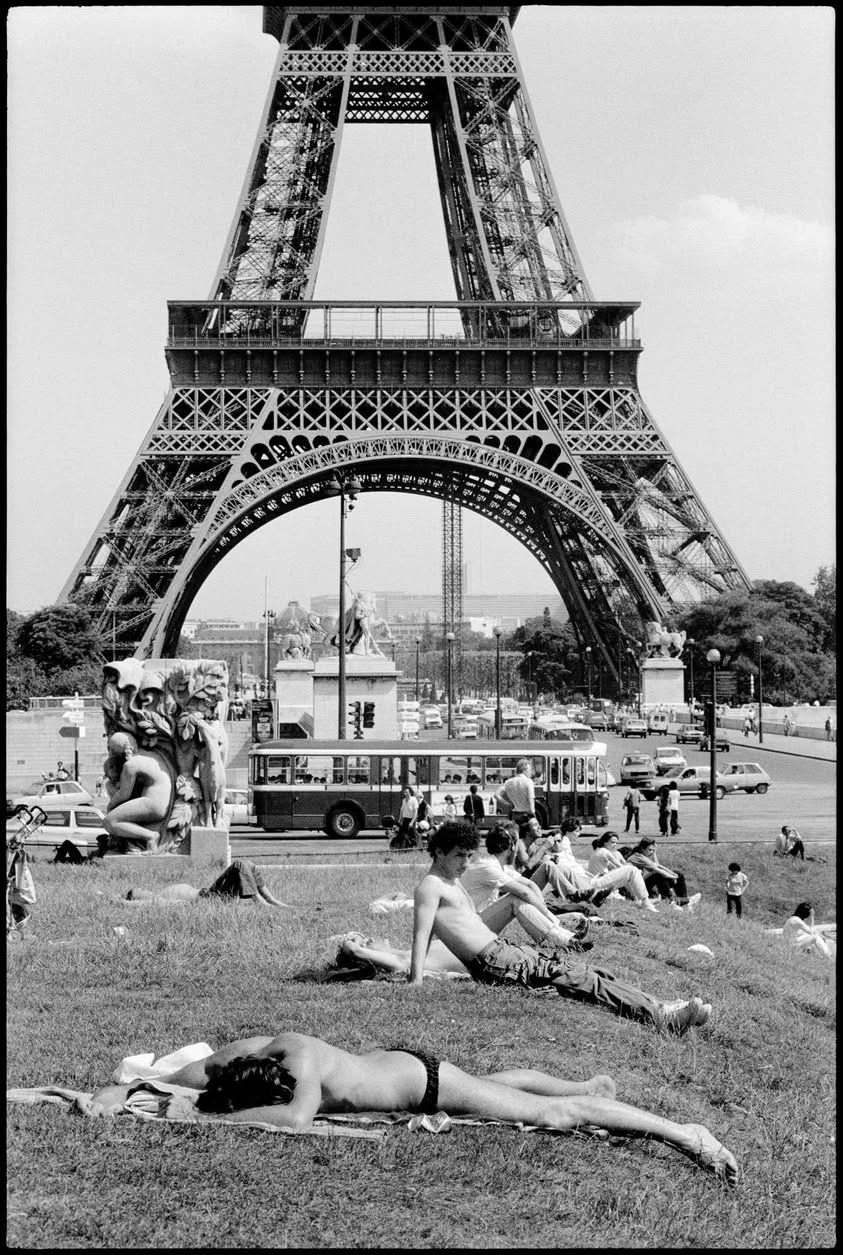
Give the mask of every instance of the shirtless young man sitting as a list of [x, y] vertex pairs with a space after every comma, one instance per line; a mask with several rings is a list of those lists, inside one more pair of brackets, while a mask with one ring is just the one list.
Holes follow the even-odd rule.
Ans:
[[[615, 1100], [615, 1084], [609, 1076], [596, 1075], [588, 1081], [572, 1082], [530, 1069], [515, 1069], [477, 1078], [451, 1064], [410, 1049], [395, 1048], [354, 1055], [313, 1037], [291, 1032], [274, 1037], [256, 1037], [238, 1041], [157, 1081], [202, 1090], [196, 1104], [198, 1114], [215, 1113], [237, 1122], [259, 1121], [295, 1132], [307, 1131], [318, 1114], [405, 1110], [429, 1114], [441, 1110], [453, 1115], [522, 1123], [560, 1130], [572, 1130], [584, 1125], [602, 1128], [615, 1135], [650, 1137], [672, 1145], [730, 1184], [736, 1184], [738, 1172], [734, 1157], [702, 1125], [674, 1123]], [[122, 1108], [133, 1086], [109, 1086], [93, 1094], [90, 1110], [94, 1116], [113, 1116]]]
[[512, 945], [496, 935], [480, 917], [460, 880], [478, 846], [478, 837], [466, 823], [444, 823], [429, 840], [429, 850], [433, 860], [431, 868], [415, 889], [413, 942], [409, 979], [412, 984], [422, 983], [427, 951], [434, 934], [465, 965], [470, 975], [480, 983], [524, 986], [530, 988], [553, 986], [560, 995], [603, 1005], [620, 1015], [645, 1020], [682, 1035], [690, 1028], [708, 1023], [712, 1007], [698, 998], [666, 1004], [634, 987], [604, 969], [588, 967], [583, 960], [569, 953], [540, 951], [529, 945]]

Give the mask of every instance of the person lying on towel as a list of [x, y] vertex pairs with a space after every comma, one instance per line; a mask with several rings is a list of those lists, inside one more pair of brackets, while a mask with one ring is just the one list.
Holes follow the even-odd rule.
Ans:
[[[569, 1132], [581, 1126], [599, 1127], [614, 1135], [648, 1137], [673, 1146], [729, 1184], [736, 1184], [738, 1173], [735, 1157], [702, 1125], [676, 1123], [615, 1100], [615, 1084], [610, 1077], [599, 1074], [584, 1082], [569, 1081], [531, 1069], [513, 1069], [478, 1078], [423, 1051], [401, 1046], [355, 1055], [312, 1036], [287, 1031], [273, 1038], [265, 1036], [239, 1040], [158, 1080], [202, 1091], [196, 1102], [197, 1113], [224, 1114], [228, 1120], [269, 1123], [293, 1132], [307, 1132], [317, 1114], [400, 1110], [430, 1114], [441, 1110], [451, 1115], [520, 1123]], [[90, 1110], [93, 1116], [113, 1116], [124, 1106], [130, 1086], [108, 1086], [93, 1093]]]

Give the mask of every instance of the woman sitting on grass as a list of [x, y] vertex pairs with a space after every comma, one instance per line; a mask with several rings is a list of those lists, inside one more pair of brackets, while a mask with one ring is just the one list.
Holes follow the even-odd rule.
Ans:
[[772, 935], [781, 935], [787, 944], [801, 951], [816, 952], [827, 958], [834, 958], [836, 954], [836, 924], [816, 924], [814, 920], [814, 910], [810, 903], [802, 902], [795, 907], [793, 915], [786, 920], [782, 929], [765, 930]]
[[658, 896], [668, 901], [671, 906], [677, 908], [684, 907], [689, 911], [693, 910], [703, 895], [698, 893], [689, 897], [684, 876], [681, 872], [671, 869], [660, 863], [656, 849], [656, 840], [646, 838], [641, 840], [628, 856], [627, 861], [641, 870], [648, 892], [652, 898]]
[[[604, 1129], [614, 1135], [646, 1137], [672, 1145], [731, 1186], [737, 1182], [738, 1170], [734, 1156], [702, 1125], [676, 1123], [615, 1100], [615, 1084], [610, 1077], [599, 1074], [586, 1081], [572, 1082], [532, 1069], [513, 1069], [479, 1078], [419, 1050], [402, 1046], [355, 1055], [314, 1037], [291, 1032], [274, 1037], [256, 1037], [236, 1042], [157, 1081], [203, 1091], [196, 1101], [197, 1113], [219, 1114], [232, 1121], [269, 1123], [294, 1132], [309, 1131], [317, 1114], [408, 1111], [430, 1115], [441, 1110], [451, 1115], [523, 1124], [564, 1131], [585, 1127]], [[109, 1086], [93, 1094], [89, 1110], [93, 1116], [112, 1116], [121, 1110], [129, 1096], [130, 1086]]]

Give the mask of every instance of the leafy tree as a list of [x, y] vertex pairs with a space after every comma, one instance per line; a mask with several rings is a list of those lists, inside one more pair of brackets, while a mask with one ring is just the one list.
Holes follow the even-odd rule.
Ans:
[[705, 652], [714, 646], [721, 652], [721, 668], [734, 671], [738, 677], [737, 699], [746, 701], [750, 693], [750, 676], [757, 676], [759, 648], [756, 638], [762, 635], [761, 658], [764, 697], [771, 702], [826, 700], [835, 692], [835, 664], [833, 656], [822, 649], [823, 624], [810, 595], [793, 583], [760, 580], [751, 590], [732, 590], [715, 599], [698, 604], [678, 617], [679, 624], [695, 642], [691, 648], [695, 675], [702, 675], [706, 668]]
[[45, 608], [27, 617], [18, 629], [17, 640], [20, 653], [34, 662], [46, 673], [69, 669], [102, 657], [99, 640], [86, 609], [71, 604]]
[[814, 605], [824, 624], [822, 646], [824, 650], [831, 651], [835, 649], [836, 643], [836, 563], [829, 567], [821, 566], [812, 582], [815, 590], [814, 595]]
[[577, 654], [576, 639], [570, 623], [562, 625], [550, 617], [549, 612], [546, 608], [542, 616], [530, 619], [512, 634], [511, 645], [525, 656], [518, 670], [525, 684], [529, 676], [536, 686], [537, 692], [550, 694], [559, 699], [564, 697], [575, 667]]

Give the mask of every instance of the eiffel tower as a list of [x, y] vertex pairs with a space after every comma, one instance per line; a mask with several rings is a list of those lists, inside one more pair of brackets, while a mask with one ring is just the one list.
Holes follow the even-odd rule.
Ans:
[[[617, 686], [622, 651], [640, 640], [640, 620], [670, 621], [671, 612], [701, 598], [750, 583], [638, 393], [635, 303], [596, 302], [564, 216], [533, 115], [511, 31], [521, 5], [421, 6], [319, 5], [265, 6], [263, 30], [279, 42], [278, 58], [256, 144], [209, 300], [168, 304], [170, 392], [60, 597], [86, 606], [104, 640], [144, 657], [173, 654], [190, 602], [216, 564], [263, 524], [322, 497], [337, 472], [352, 471], [364, 491], [424, 494], [479, 512], [516, 536], [549, 573], [566, 604], [582, 644], [590, 644]], [[345, 125], [424, 122], [430, 129], [457, 299], [451, 302], [314, 302], [313, 294]]]

